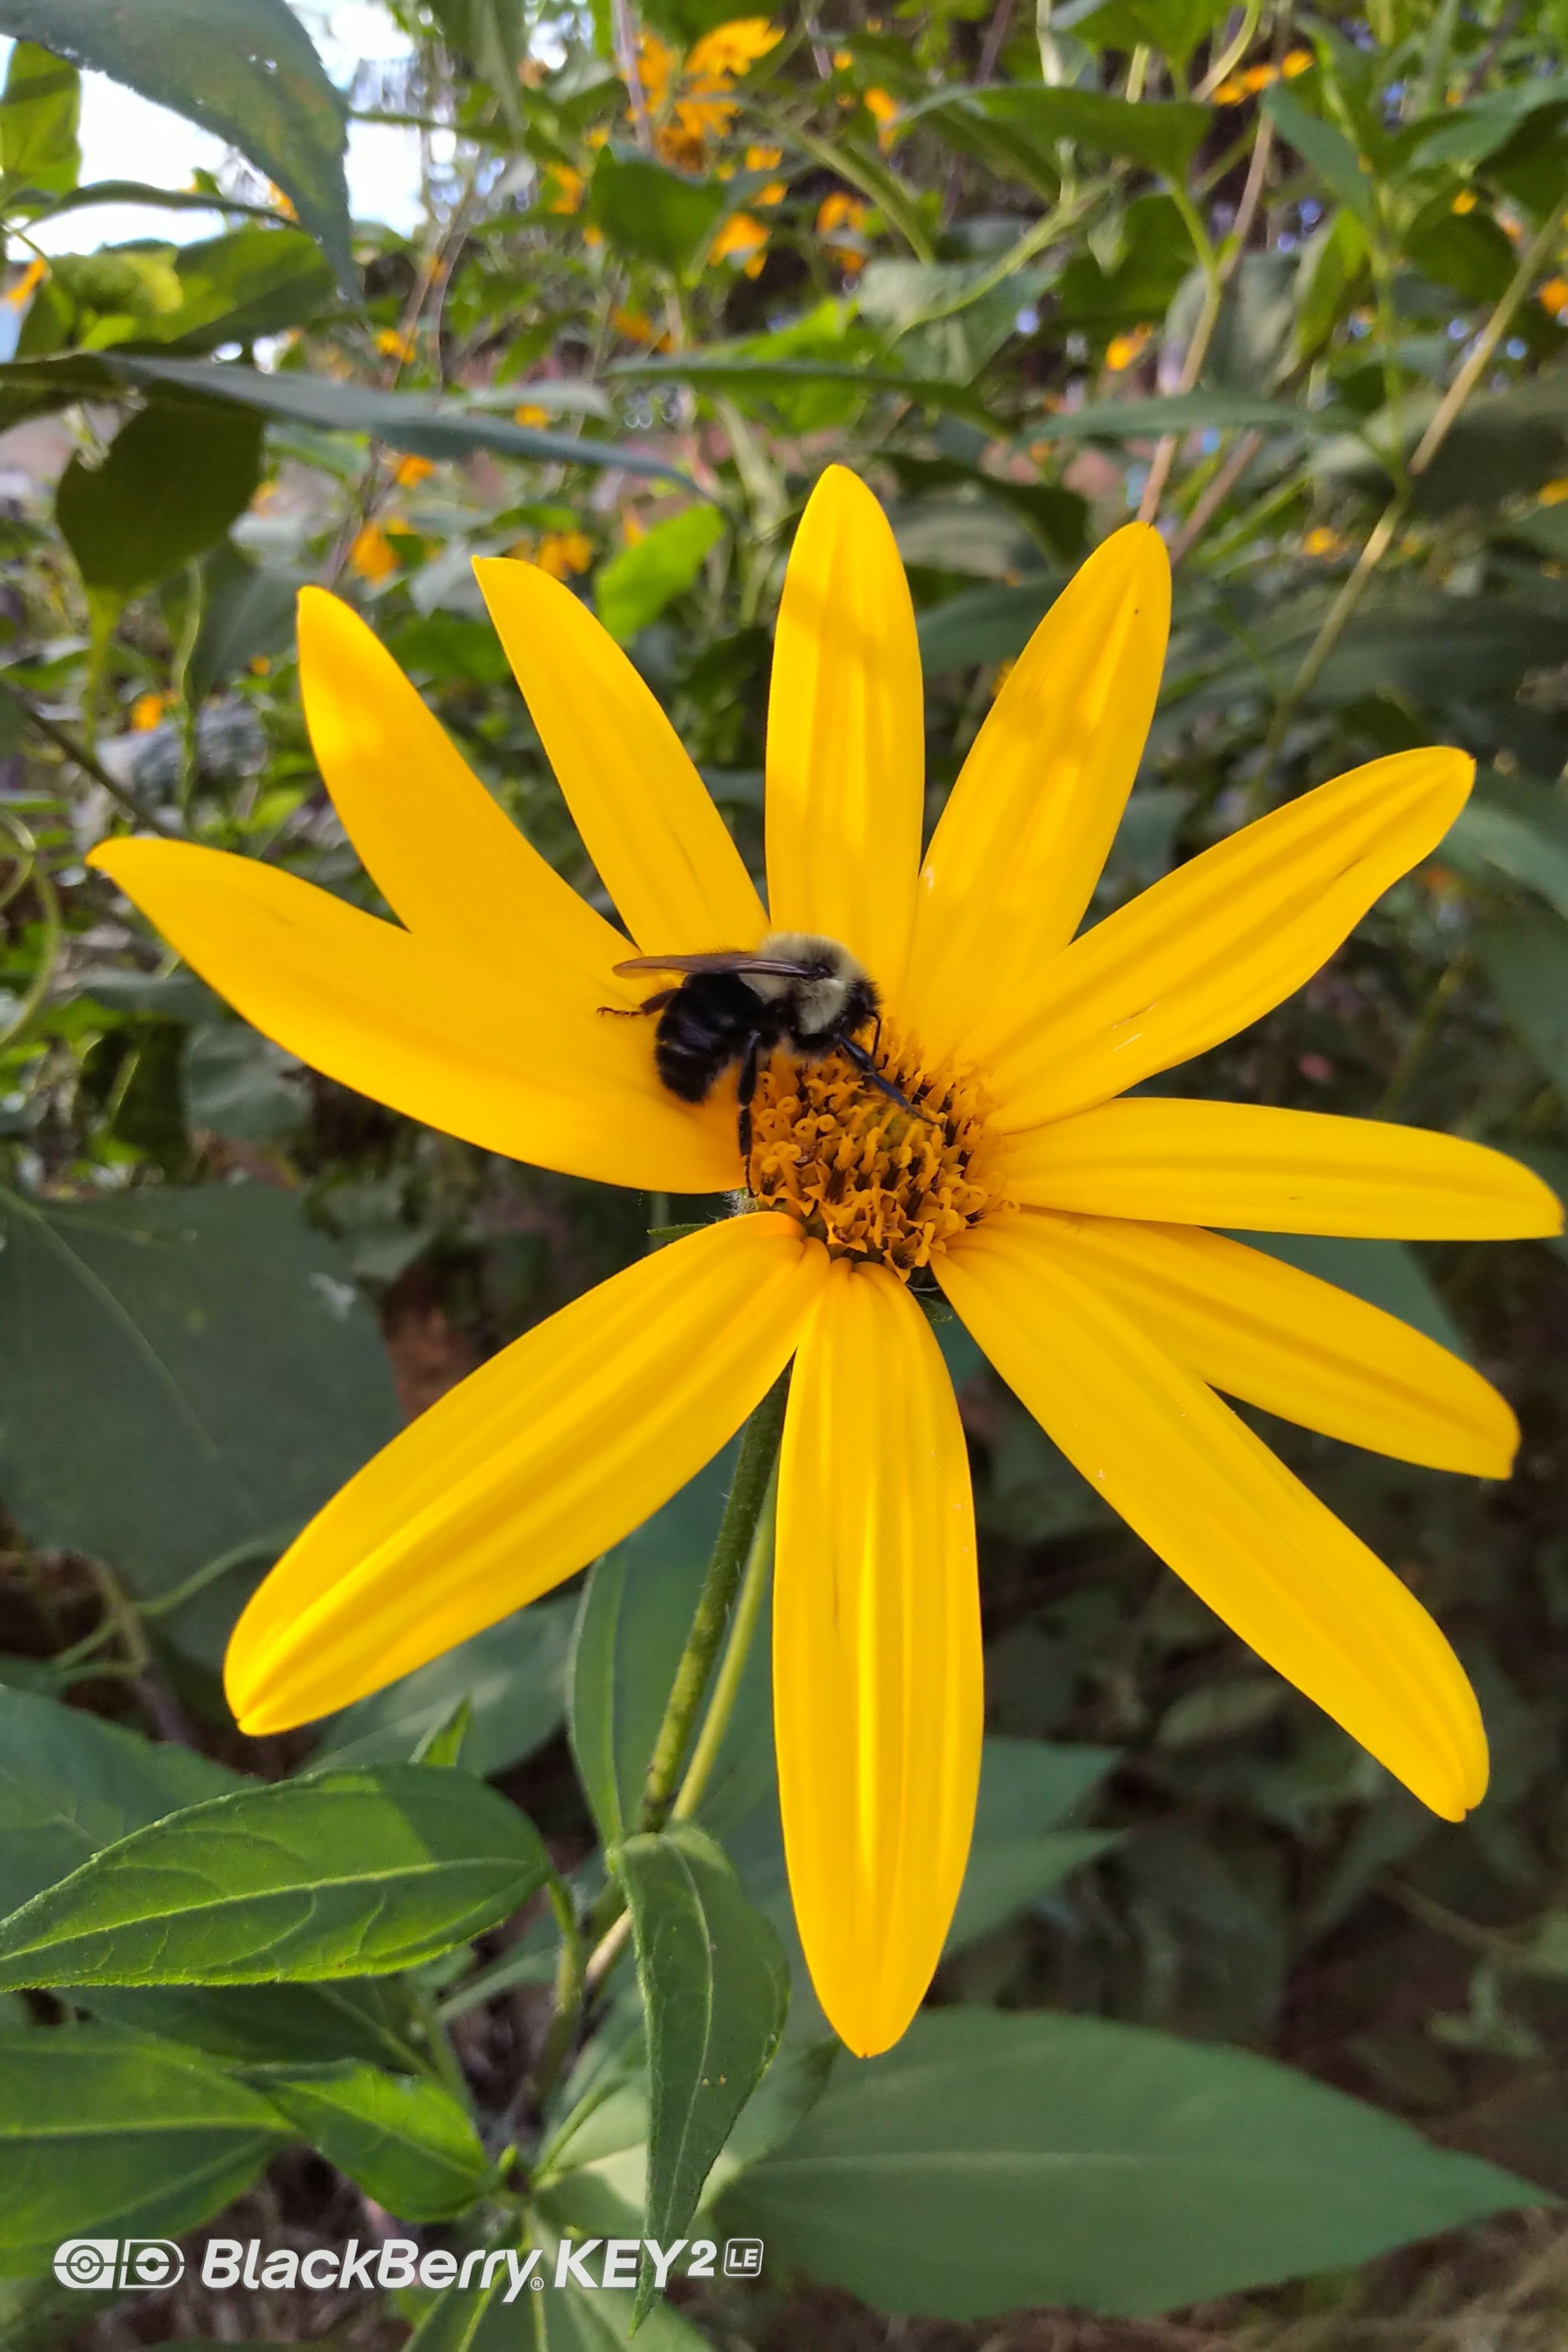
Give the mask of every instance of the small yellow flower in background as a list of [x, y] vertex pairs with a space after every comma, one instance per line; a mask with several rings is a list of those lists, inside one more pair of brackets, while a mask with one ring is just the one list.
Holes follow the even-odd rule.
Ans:
[[374, 338], [374, 347], [379, 354], [404, 363], [410, 362], [415, 356], [417, 346], [414, 333], [386, 328], [377, 332]]
[[1317, 526], [1307, 532], [1302, 542], [1303, 551], [1308, 556], [1320, 559], [1337, 557], [1346, 551], [1349, 543], [1341, 533], [1326, 526]]
[[1312, 68], [1316, 62], [1314, 53], [1304, 47], [1298, 47], [1287, 53], [1281, 62], [1280, 71], [1283, 78], [1287, 79], [1296, 79]]
[[783, 151], [775, 146], [751, 145], [745, 150], [744, 163], [746, 170], [769, 172], [776, 170], [783, 161]]
[[296, 206], [285, 191], [274, 182], [268, 181], [268, 202], [276, 211], [291, 222], [298, 222], [299, 216]]
[[1138, 362], [1152, 341], [1153, 331], [1152, 326], [1144, 324], [1113, 338], [1108, 345], [1105, 355], [1105, 366], [1112, 373], [1124, 373]]
[[621, 523], [624, 544], [628, 547], [637, 546], [647, 535], [647, 527], [636, 509], [628, 507], [622, 511]]
[[603, 232], [595, 226], [590, 226], [583, 230], [584, 244], [591, 250], [597, 251], [603, 247], [605, 241]]
[[1538, 503], [1550, 507], [1568, 500], [1568, 478], [1556, 478], [1543, 485], [1538, 494]]
[[7, 307], [20, 309], [26, 303], [47, 275], [47, 264], [40, 257], [36, 257], [26, 265], [1, 299]]
[[735, 81], [784, 37], [782, 28], [759, 16], [720, 25], [696, 41], [680, 64], [676, 54], [656, 33], [644, 29], [639, 41], [639, 73], [644, 106], [655, 121], [655, 145], [660, 160], [674, 168], [698, 172], [704, 167], [709, 142], [725, 135], [733, 126], [741, 103], [732, 94]]
[[841, 72], [851, 69], [855, 62], [853, 53], [846, 48], [832, 52], [831, 61], [835, 69]]
[[693, 83], [721, 79], [737, 80], [784, 38], [783, 28], [763, 16], [752, 16], [720, 25], [700, 38], [686, 58], [686, 76]]
[[[1250, 1231], [1457, 1240], [1556, 1233], [1559, 1204], [1531, 1171], [1475, 1142], [1380, 1121], [1127, 1090], [1236, 1034], [1300, 988], [1395, 879], [1431, 856], [1467, 800], [1474, 762], [1453, 749], [1406, 751], [1325, 782], [1199, 854], [1085, 932], [1079, 929], [1142, 759], [1168, 635], [1169, 564], [1158, 533], [1134, 523], [1110, 536], [1059, 596], [994, 700], [921, 860], [925, 744], [915, 614], [889, 524], [865, 486], [833, 467], [814, 491], [791, 551], [775, 637], [766, 754], [767, 905], [647, 683], [579, 598], [535, 565], [483, 561], [479, 583], [589, 859], [626, 928], [615, 929], [519, 834], [360, 618], [321, 590], [301, 595], [299, 646], [305, 714], [321, 773], [392, 922], [258, 860], [171, 841], [118, 839], [90, 854], [200, 974], [260, 1031], [339, 1082], [487, 1150], [637, 1190], [752, 1196], [597, 1286], [502, 1350], [396, 1437], [307, 1527], [249, 1601], [228, 1646], [226, 1686], [241, 1726], [260, 1735], [315, 1718], [385, 1685], [554, 1587], [645, 1520], [712, 1456], [794, 1361], [778, 1477], [773, 1685], [781, 1806], [792, 1896], [816, 1993], [844, 2042], [868, 2054], [902, 2033], [935, 1969], [966, 1865], [977, 1789], [984, 1692], [973, 1511], [963, 1433], [940, 1349], [909, 1276], [933, 1278], [997, 1371], [1094, 1487], [1222, 1619], [1445, 1818], [1459, 1819], [1486, 1788], [1486, 1736], [1464, 1670], [1415, 1596], [1272, 1454], [1224, 1396], [1402, 1460], [1494, 1478], [1507, 1475], [1519, 1433], [1507, 1402], [1466, 1362], [1384, 1311], [1232, 1236]], [[842, 1056], [773, 1054], [758, 1073], [750, 1169], [739, 1158], [733, 1080], [691, 1105], [659, 1082], [649, 1024], [625, 957], [752, 952], [780, 930], [840, 942], [881, 992], [878, 1062], [900, 1107]]]
[[834, 191], [826, 197], [818, 210], [816, 226], [818, 236], [847, 274], [854, 275], [863, 267], [865, 256], [854, 247], [837, 241], [836, 232], [846, 230], [856, 236], [862, 233], [870, 207], [863, 201], [840, 191]]
[[132, 703], [129, 714], [129, 723], [132, 731], [146, 732], [157, 727], [173, 700], [173, 697], [161, 692], [149, 690], [139, 695]]
[[380, 523], [372, 520], [366, 522], [355, 535], [349, 551], [348, 568], [357, 576], [374, 584], [379, 584], [399, 569], [399, 559]]
[[1273, 84], [1279, 78], [1278, 68], [1271, 64], [1260, 64], [1246, 70], [1240, 78], [1244, 90], [1249, 94], [1254, 94]]
[[434, 462], [419, 455], [408, 454], [400, 457], [392, 469], [392, 478], [396, 485], [403, 488], [416, 488], [437, 471]]
[[710, 247], [709, 259], [712, 262], [727, 259], [742, 260], [749, 275], [758, 275], [763, 262], [769, 233], [765, 226], [750, 214], [739, 212], [730, 215], [721, 226]]
[[553, 214], [570, 215], [581, 207], [585, 185], [584, 175], [564, 163], [553, 163], [550, 166], [545, 184], [550, 192], [546, 208]]
[[252, 656], [247, 665], [250, 673], [258, 677], [264, 677], [269, 675], [273, 667], [271, 657], [264, 654]]
[[658, 349], [663, 348], [666, 341], [647, 313], [639, 309], [623, 306], [613, 309], [610, 314], [610, 323], [620, 336], [627, 341]]
[[533, 560], [538, 568], [557, 582], [586, 571], [594, 560], [593, 541], [581, 531], [547, 534], [540, 543]]
[[862, 102], [878, 124], [878, 144], [882, 152], [889, 152], [894, 142], [893, 130], [900, 110], [898, 101], [888, 92], [879, 88], [869, 88], [862, 92]]
[[1475, 192], [1466, 189], [1458, 193], [1453, 199], [1450, 209], [1453, 214], [1462, 215], [1467, 215], [1476, 208], [1478, 201]]
[[523, 403], [512, 411], [512, 421], [521, 425], [538, 428], [547, 426], [551, 421], [549, 411], [535, 403]]
[[1242, 103], [1247, 94], [1245, 85], [1238, 78], [1232, 75], [1220, 83], [1213, 92], [1214, 102], [1218, 106], [1228, 107]]
[[1554, 276], [1539, 289], [1538, 299], [1552, 318], [1562, 319], [1568, 310], [1568, 280], [1561, 276]]
[[781, 180], [767, 182], [757, 193], [752, 201], [758, 206], [763, 208], [772, 208], [783, 202], [788, 193], [787, 183]]

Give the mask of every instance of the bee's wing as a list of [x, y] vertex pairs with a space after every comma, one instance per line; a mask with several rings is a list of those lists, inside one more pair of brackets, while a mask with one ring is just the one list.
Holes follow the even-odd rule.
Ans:
[[723, 950], [706, 953], [660, 955], [633, 958], [617, 963], [613, 969], [617, 975], [643, 972], [717, 973], [755, 973], [790, 978], [813, 978], [815, 969], [799, 963], [767, 958], [745, 950]]

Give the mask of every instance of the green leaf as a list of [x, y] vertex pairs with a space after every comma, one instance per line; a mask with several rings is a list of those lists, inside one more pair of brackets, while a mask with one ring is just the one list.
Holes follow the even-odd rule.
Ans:
[[46, 2271], [60, 2241], [76, 2236], [174, 2236], [201, 2224], [239, 2194], [286, 2136], [274, 2111], [257, 2093], [196, 2054], [103, 2026], [71, 2026], [0, 2032], [0, 2272], [11, 2276]]
[[[663, 2244], [686, 2231], [710, 2168], [778, 2044], [788, 2009], [789, 1970], [784, 1949], [767, 1919], [751, 1905], [726, 1857], [707, 1835], [689, 1822], [679, 1822], [658, 1835], [635, 1835], [619, 1847], [613, 1864], [626, 1892], [647, 2021], [650, 2089], [647, 2232]], [[637, 2296], [644, 2308], [653, 2294], [653, 2273], [645, 2268]]]
[[533, 1825], [495, 1791], [465, 1773], [412, 1764], [331, 1772], [214, 1799], [126, 1836], [0, 1923], [0, 1987], [90, 1984], [238, 1984], [393, 1973], [445, 1951], [509, 1915], [544, 1882], [551, 1865]]
[[130, 1730], [40, 1695], [0, 1688], [0, 1915], [9, 1913], [131, 1832], [177, 1811], [247, 1786], [238, 1775], [176, 1743], [153, 1744]]
[[211, 546], [247, 506], [259, 480], [263, 433], [259, 417], [211, 403], [201, 415], [154, 402], [121, 427], [102, 464], [89, 468], [79, 452], [73, 456], [56, 493], [56, 520], [89, 590], [124, 601], [163, 580]]
[[12, 50], [0, 104], [0, 180], [12, 191], [32, 190], [43, 197], [62, 195], [75, 188], [80, 164], [79, 144], [80, 80], [76, 68], [33, 41], [19, 40]]
[[292, 645], [296, 600], [306, 575], [279, 566], [255, 563], [230, 541], [223, 541], [203, 563], [204, 601], [201, 620], [187, 674], [188, 688], [198, 703], [259, 656], [274, 656]]
[[1568, 1097], [1568, 924], [1546, 908], [1523, 907], [1507, 919], [1484, 926], [1475, 940], [1480, 961], [1503, 1013], [1545, 1076]]
[[595, 585], [595, 602], [599, 619], [618, 643], [626, 643], [659, 615], [669, 603], [694, 583], [710, 550], [723, 534], [724, 521], [718, 509], [709, 506], [693, 506], [679, 514], [648, 528], [638, 541], [623, 549], [599, 570]]
[[528, 55], [528, 27], [521, 0], [431, 0], [431, 10], [447, 45], [495, 94], [512, 131], [521, 133], [522, 116], [519, 100], [520, 70]]
[[410, 2222], [441, 2220], [459, 2212], [481, 2195], [494, 2174], [469, 2116], [448, 2090], [427, 2078], [389, 2074], [374, 2065], [346, 2062], [309, 2067], [258, 2066], [245, 2076], [318, 2151], [395, 2216]]
[[157, 340], [196, 352], [236, 341], [245, 342], [306, 322], [332, 294], [332, 278], [313, 241], [300, 231], [252, 225], [174, 250], [173, 267], [182, 298], [180, 307], [160, 320]]
[[[634, 1828], [641, 1801], [644, 1776], [706, 1571], [733, 1464], [731, 1445], [637, 1530], [595, 1563], [582, 1593], [573, 1646], [569, 1732], [577, 1773], [606, 1848], [616, 1843]], [[768, 1644], [754, 1643], [733, 1714], [700, 1810], [703, 1821], [719, 1825], [752, 1809], [772, 1778], [772, 1712]]]
[[1374, 184], [1351, 142], [1338, 126], [1314, 114], [1281, 82], [1266, 92], [1261, 105], [1280, 135], [1302, 157], [1315, 175], [1363, 222], [1372, 220], [1374, 213]]
[[195, 2048], [216, 2057], [256, 2063], [287, 2062], [300, 2064], [352, 2059], [404, 2073], [422, 2063], [421, 2053], [409, 2043], [407, 2017], [401, 2014], [396, 1982], [349, 1979], [328, 1983], [240, 1986], [96, 1987], [73, 1992], [73, 2003], [112, 2024]]
[[921, 2013], [894, 2052], [835, 2072], [823, 2097], [785, 2147], [748, 2172], [721, 2207], [721, 2225], [764, 2236], [772, 2261], [845, 2288], [882, 2310], [962, 2319], [1039, 2304], [1138, 2315], [1366, 2260], [1390, 2247], [1541, 2199], [1530, 2184], [1476, 2158], [1434, 2147], [1402, 2123], [1260, 2056], [1090, 2018], [954, 2010]]
[[570, 1600], [540, 1601], [501, 1621], [331, 1719], [313, 1761], [364, 1764], [404, 1759], [465, 1700], [472, 1708], [472, 1723], [463, 1748], [463, 1763], [480, 1778], [501, 1772], [553, 1737], [563, 1720], [568, 1659], [577, 1603]]
[[466, 1695], [457, 1702], [447, 1716], [438, 1719], [421, 1736], [413, 1750], [409, 1761], [455, 1769], [459, 1763], [473, 1722], [473, 1709]]
[[1350, 298], [1359, 286], [1369, 264], [1365, 229], [1353, 210], [1342, 208], [1307, 242], [1302, 250], [1295, 285], [1296, 304], [1295, 352], [1300, 360], [1315, 353], [1338, 324]]
[[1213, 118], [1210, 107], [1184, 101], [1130, 101], [1096, 91], [1022, 82], [973, 89], [956, 97], [946, 94], [907, 110], [909, 116], [927, 119], [960, 144], [965, 125], [986, 125], [1012, 134], [1018, 160], [1035, 168], [1026, 174], [1052, 194], [1060, 177], [1055, 152], [1059, 142], [1070, 141], [1141, 164], [1171, 179], [1183, 177]]
[[1147, 44], [1183, 67], [1202, 37], [1226, 13], [1226, 0], [1068, 0], [1068, 5], [1052, 8], [1048, 20], [1052, 35], [1068, 33], [1094, 48], [1129, 51]]
[[101, 71], [235, 144], [258, 170], [285, 192], [330, 257], [344, 294], [357, 296], [343, 168], [346, 127], [343, 107], [304, 30], [283, 0], [135, 0], [135, 5], [104, 5], [102, 0], [0, 0], [0, 31], [45, 45], [80, 67]]
[[622, 254], [662, 267], [678, 277], [685, 275], [702, 256], [730, 198], [722, 181], [694, 181], [644, 156], [624, 155], [606, 146], [600, 151], [588, 191], [587, 217]]
[[1055, 1886], [1072, 1871], [1118, 1843], [1115, 1833], [1056, 1826], [1085, 1799], [1118, 1759], [1114, 1750], [994, 1736], [984, 1738], [974, 1832], [960, 1898], [943, 1950], [950, 1954], [994, 1929]]
[[1015, 658], [1021, 652], [1065, 583], [1061, 574], [1052, 572], [1019, 583], [970, 590], [928, 608], [920, 614], [918, 627], [922, 669], [927, 677], [950, 670]]
[[[378, 1329], [350, 1283], [342, 1253], [307, 1223], [299, 1199], [268, 1185], [213, 1185], [186, 1191], [173, 1186], [75, 1204], [36, 1203], [0, 1194], [0, 1309], [10, 1341], [0, 1354], [0, 1492], [34, 1541], [107, 1559], [142, 1592], [163, 1592], [209, 1562], [248, 1544], [254, 1561], [281, 1543], [397, 1430], [401, 1419]], [[234, 1611], [234, 1578], [176, 1620], [182, 1643], [198, 1649], [208, 1629], [214, 1656]]]
[[668, 358], [630, 360], [613, 363], [605, 372], [606, 378], [624, 377], [645, 381], [674, 380], [741, 394], [788, 394], [811, 385], [842, 384], [861, 389], [868, 394], [888, 394], [954, 415], [990, 435], [1005, 429], [979, 398], [963, 386], [874, 365], [812, 359], [777, 359], [701, 352]]
[[1536, 891], [1568, 920], [1568, 799], [1552, 784], [1481, 770], [1471, 797], [1436, 854], [1468, 875], [1489, 880], [1500, 875]]
[[1343, 411], [1309, 410], [1256, 394], [1214, 387], [1184, 394], [1090, 403], [1079, 409], [1046, 415], [1029, 429], [1031, 440], [1070, 441], [1084, 439], [1125, 440], [1208, 429], [1279, 431], [1306, 434], [1339, 434], [1344, 431], [1346, 418]]

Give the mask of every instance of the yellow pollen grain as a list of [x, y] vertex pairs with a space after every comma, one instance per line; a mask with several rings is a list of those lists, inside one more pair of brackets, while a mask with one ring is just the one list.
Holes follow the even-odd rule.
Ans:
[[993, 1171], [1000, 1162], [986, 1136], [984, 1092], [972, 1073], [942, 1066], [930, 1069], [884, 1025], [878, 1066], [913, 1107], [908, 1111], [876, 1087], [839, 1053], [808, 1061], [777, 1051], [760, 1071], [752, 1109], [752, 1185], [760, 1206], [791, 1213], [836, 1256], [881, 1263], [906, 1281], [986, 1213], [1005, 1205]]

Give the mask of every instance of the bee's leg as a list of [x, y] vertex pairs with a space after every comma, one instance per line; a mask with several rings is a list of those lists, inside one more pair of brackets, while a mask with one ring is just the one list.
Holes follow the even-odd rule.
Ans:
[[851, 1038], [841, 1037], [837, 1041], [839, 1048], [855, 1067], [881, 1092], [904, 1109], [914, 1112], [917, 1108], [901, 1091], [877, 1068], [869, 1054]]
[[742, 1063], [737, 1084], [738, 1122], [738, 1143], [745, 1171], [747, 1191], [752, 1191], [752, 1107], [756, 1087], [762, 1042], [760, 1034], [753, 1033], [749, 1039]]
[[635, 1008], [623, 1008], [600, 1005], [596, 1010], [601, 1016], [622, 1018], [637, 1018], [658, 1013], [670, 1003], [678, 992], [673, 988], [658, 992]]

